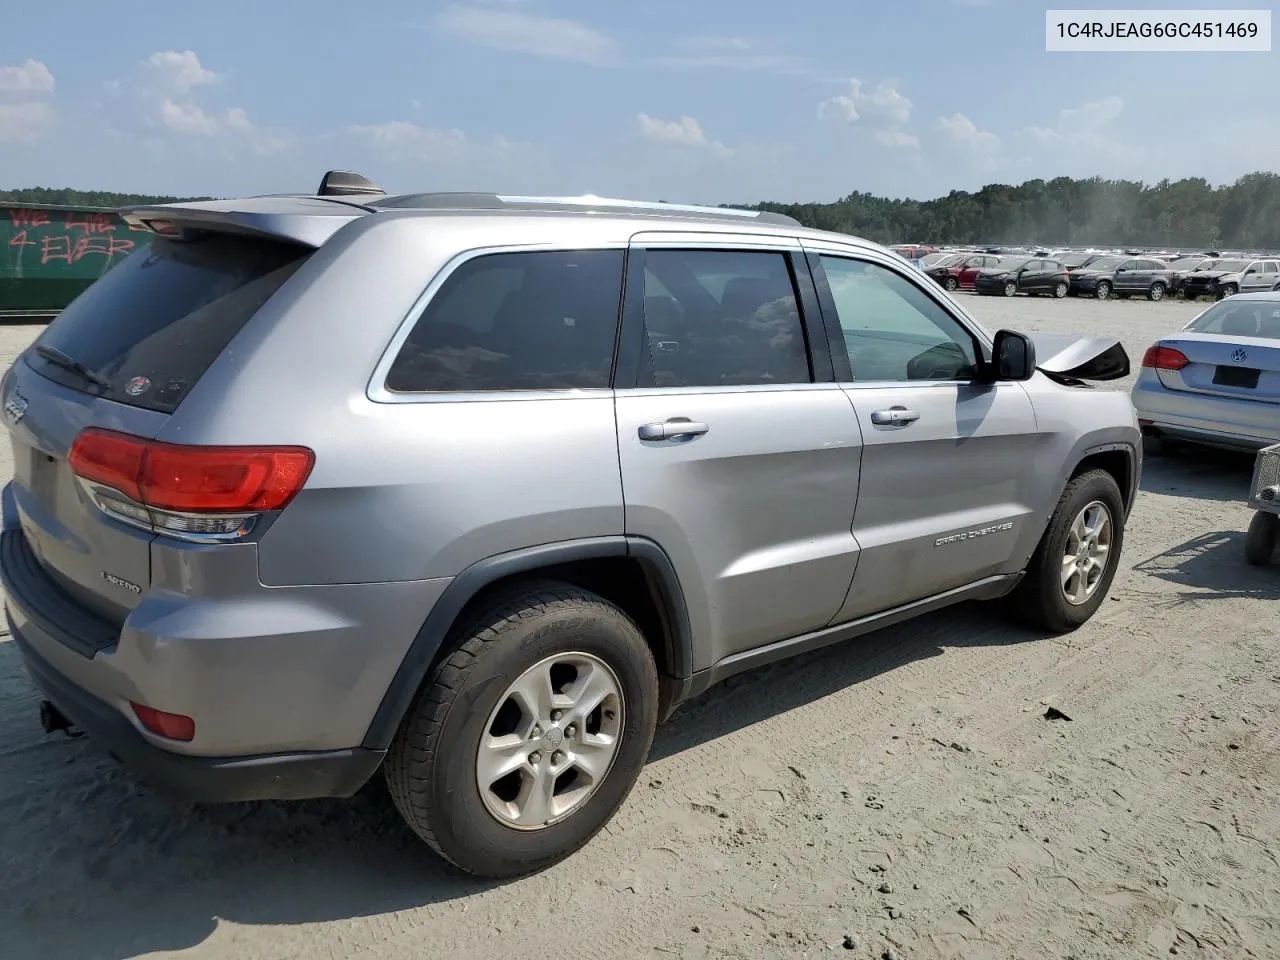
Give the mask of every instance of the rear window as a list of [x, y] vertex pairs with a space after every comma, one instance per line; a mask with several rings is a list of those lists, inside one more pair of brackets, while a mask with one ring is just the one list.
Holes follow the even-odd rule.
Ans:
[[[27, 360], [41, 374], [64, 385], [130, 405], [171, 413], [246, 323], [310, 255], [312, 249], [290, 244], [239, 237], [210, 236], [186, 242], [156, 237], [148, 247], [115, 266], [74, 301], [46, 328]], [[37, 354], [41, 346], [55, 349], [106, 382], [102, 386]]]
[[386, 377], [387, 390], [402, 393], [589, 389], [609, 387], [622, 284], [623, 250], [546, 251], [487, 254], [465, 262], [448, 277], [413, 328]]
[[1272, 300], [1256, 300], [1229, 298], [1218, 303], [1211, 307], [1185, 327], [1185, 331], [1230, 336], [1244, 336], [1280, 339], [1280, 302]]

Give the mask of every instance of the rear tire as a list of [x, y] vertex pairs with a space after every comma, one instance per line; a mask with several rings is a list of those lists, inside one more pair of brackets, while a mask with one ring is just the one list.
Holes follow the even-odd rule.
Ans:
[[1060, 282], [1056, 284], [1053, 293], [1054, 297], [1060, 299], [1064, 298], [1067, 296], [1069, 288], [1067, 282]]
[[1254, 514], [1247, 532], [1245, 547], [1245, 558], [1250, 565], [1261, 566], [1268, 564], [1273, 556], [1280, 528], [1280, 517], [1265, 511], [1259, 511]]
[[1163, 299], [1165, 295], [1166, 289], [1164, 284], [1160, 282], [1154, 282], [1151, 286], [1148, 292], [1148, 299], [1152, 301], [1159, 301]]
[[[611, 818], [629, 794], [647, 759], [657, 721], [658, 681], [653, 657], [639, 628], [621, 609], [592, 593], [565, 583], [527, 584], [493, 598], [456, 635], [452, 651], [432, 671], [397, 732], [385, 761], [385, 775], [394, 804], [410, 828], [442, 857], [467, 873], [492, 879], [516, 877], [544, 869], [582, 848]], [[599, 689], [610, 691], [595, 709], [587, 710]], [[581, 695], [581, 710], [570, 702]], [[484, 790], [479, 784], [497, 775]], [[495, 765], [482, 776], [486, 761]]]
[[[1075, 478], [1068, 483], [1039, 543], [1022, 580], [1009, 598], [1013, 610], [1028, 626], [1057, 634], [1073, 631], [1088, 621], [1104, 600], [1117, 570], [1124, 537], [1124, 508], [1122, 495], [1113, 477], [1104, 470], [1091, 470]], [[1080, 535], [1099, 519], [1098, 529], [1106, 528], [1105, 554], [1101, 554]], [[1100, 569], [1090, 565], [1100, 561]], [[1077, 562], [1073, 568], [1067, 560]]]

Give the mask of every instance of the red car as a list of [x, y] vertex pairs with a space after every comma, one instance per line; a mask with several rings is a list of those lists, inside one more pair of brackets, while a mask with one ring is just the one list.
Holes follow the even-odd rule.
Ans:
[[977, 253], [959, 256], [949, 260], [943, 261], [926, 268], [925, 272], [948, 291], [959, 289], [973, 289], [976, 276], [980, 271], [993, 268], [1002, 260], [997, 254]]

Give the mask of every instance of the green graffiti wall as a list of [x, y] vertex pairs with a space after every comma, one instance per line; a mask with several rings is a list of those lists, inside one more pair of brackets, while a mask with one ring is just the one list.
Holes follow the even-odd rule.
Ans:
[[24, 204], [0, 204], [0, 314], [55, 314], [115, 264], [149, 242], [151, 232], [130, 226], [114, 210], [58, 207]]

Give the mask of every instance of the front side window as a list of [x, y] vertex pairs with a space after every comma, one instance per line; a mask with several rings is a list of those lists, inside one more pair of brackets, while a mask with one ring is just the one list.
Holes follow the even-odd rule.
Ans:
[[977, 346], [971, 334], [918, 286], [892, 270], [870, 262], [841, 257], [823, 255], [821, 261], [832, 295], [855, 381], [971, 380], [977, 373]]
[[806, 383], [811, 381], [808, 352], [788, 260], [783, 253], [756, 251], [680, 250], [649, 250], [645, 251], [644, 314], [648, 352], [640, 385], [656, 387], [701, 387]]
[[622, 250], [588, 250], [584, 251], [535, 251], [482, 255], [464, 263], [452, 273], [426, 307], [392, 365], [386, 380], [387, 389], [401, 393], [587, 389], [608, 387], [618, 318], [624, 254]]

